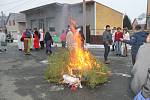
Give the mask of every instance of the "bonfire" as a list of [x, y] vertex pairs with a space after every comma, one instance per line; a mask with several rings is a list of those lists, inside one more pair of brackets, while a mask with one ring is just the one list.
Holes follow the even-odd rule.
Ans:
[[[72, 34], [72, 38], [68, 40], [72, 40], [72, 43], [68, 43], [68, 49], [61, 49], [63, 52], [63, 54], [60, 53], [58, 55], [62, 57], [60, 59], [58, 56], [57, 60], [59, 60], [55, 62], [51, 59], [54, 59], [58, 52], [49, 57], [49, 64], [48, 68], [46, 72], [46, 79], [50, 81], [48, 82], [53, 82], [66, 83], [72, 86], [74, 86], [82, 88], [81, 83], [81, 82], [85, 82], [86, 84], [87, 85], [93, 88], [94, 87], [99, 84], [103, 83], [107, 81], [108, 69], [108, 68], [91, 54], [88, 50], [84, 48], [83, 38], [81, 36], [81, 32], [80, 34], [78, 30], [77, 32], [76, 26], [77, 26], [75, 21], [71, 19], [71, 23], [70, 26]], [[59, 65], [53, 63], [57, 63], [58, 62], [62, 63]], [[55, 81], [54, 81], [55, 79], [53, 78], [57, 78], [59, 80]], [[56, 69], [52, 69], [52, 68], [54, 65]], [[54, 76], [54, 73], [57, 74], [55, 77], [51, 77]], [[56, 67], [57, 65], [57, 69]]]

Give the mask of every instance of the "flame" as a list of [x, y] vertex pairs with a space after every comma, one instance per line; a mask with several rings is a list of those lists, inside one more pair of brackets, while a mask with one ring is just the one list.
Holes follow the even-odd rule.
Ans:
[[75, 46], [74, 48], [69, 50], [70, 54], [70, 62], [68, 66], [67, 65], [68, 71], [68, 73], [71, 75], [75, 75], [79, 77], [82, 77], [83, 72], [86, 70], [91, 70], [93, 67], [94, 66], [100, 67], [100, 65], [96, 63], [97, 62], [93, 60], [93, 56], [91, 55], [89, 51], [84, 49], [84, 42], [80, 34], [76, 29], [75, 26], [76, 28], [76, 24], [75, 19], [74, 21], [71, 17], [70, 26], [71, 30], [73, 34], [75, 42]]

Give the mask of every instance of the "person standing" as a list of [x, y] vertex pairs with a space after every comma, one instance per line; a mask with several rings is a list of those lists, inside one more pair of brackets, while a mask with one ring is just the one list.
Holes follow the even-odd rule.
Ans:
[[6, 51], [7, 42], [6, 41], [6, 35], [0, 28], [0, 51], [4, 51], [2, 50]]
[[34, 33], [34, 47], [37, 51], [40, 47], [39, 46], [39, 33], [40, 32], [36, 31]]
[[63, 30], [61, 35], [60, 38], [62, 45], [63, 48], [65, 48], [66, 44], [66, 32], [67, 31]]
[[121, 28], [119, 27], [118, 26], [117, 31], [115, 34], [115, 38], [116, 50], [116, 54], [117, 56], [121, 56], [121, 42], [120, 38], [123, 38], [123, 33], [121, 32]]
[[142, 44], [146, 42], [146, 37], [147, 39], [148, 33], [146, 32], [141, 30], [141, 26], [139, 25], [138, 25], [135, 27], [136, 31], [130, 38], [130, 40], [120, 39], [122, 42], [126, 43], [131, 45], [131, 49], [132, 61], [133, 66], [134, 65], [136, 61], [136, 56], [139, 49], [141, 45], [144, 45]]
[[112, 41], [113, 39], [112, 46], [112, 50], [110, 51], [115, 51], [115, 39], [116, 27], [113, 27], [112, 32]]
[[[124, 57], [126, 57], [128, 52], [128, 46], [129, 48], [128, 44], [122, 42], [121, 49], [121, 55]], [[130, 35], [127, 28], [124, 28], [123, 31], [123, 39], [126, 40], [130, 40]]]
[[30, 44], [30, 50], [34, 49], [33, 48], [33, 33], [34, 33], [32, 29], [29, 29], [30, 33], [31, 33]]
[[46, 54], [51, 54], [52, 53], [51, 46], [53, 44], [53, 40], [52, 37], [49, 32], [46, 32], [46, 34], [44, 40], [46, 44]]
[[[133, 92], [137, 95], [145, 86], [146, 84], [147, 86], [146, 82], [149, 81], [148, 86], [147, 88], [146, 86], [147, 91], [145, 91], [141, 92], [143, 93], [143, 97], [144, 95], [145, 94], [145, 96], [148, 95], [150, 99], [150, 78], [148, 74], [148, 76], [146, 75], [150, 72], [148, 71], [150, 68], [150, 53], [149, 55], [150, 51], [150, 33], [147, 37], [146, 41], [147, 42], [142, 45], [142, 47], [141, 45], [137, 54], [137, 58], [135, 63], [131, 72], [133, 76], [133, 78], [131, 82], [131, 88]], [[146, 92], [146, 94], [144, 93], [145, 92]], [[135, 100], [137, 100], [136, 98]], [[148, 99], [144, 99], [146, 100]], [[149, 98], [148, 100], [150, 100]], [[148, 97], [145, 97], [146, 98]]]
[[112, 36], [111, 32], [110, 25], [106, 25], [106, 29], [103, 33], [103, 44], [105, 49], [104, 56], [105, 63], [108, 64], [110, 63], [110, 60], [109, 62], [108, 57], [110, 50], [110, 46], [112, 42]]
[[44, 33], [42, 29], [39, 30], [40, 38], [40, 44], [42, 50], [44, 47]]
[[30, 42], [31, 34], [27, 28], [26, 30], [23, 34], [22, 36], [22, 40], [24, 43], [24, 51], [25, 55], [30, 55]]
[[23, 51], [24, 49], [24, 48], [23, 44], [24, 46], [23, 42], [22, 38], [21, 40], [22, 34], [19, 30], [17, 33], [18, 33], [18, 38], [17, 36], [18, 43], [18, 47], [19, 51]]

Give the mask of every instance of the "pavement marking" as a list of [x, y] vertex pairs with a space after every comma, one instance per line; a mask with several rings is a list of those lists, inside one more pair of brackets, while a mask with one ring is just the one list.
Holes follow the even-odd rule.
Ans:
[[42, 60], [44, 61], [39, 61], [44, 64], [48, 64], [48, 60]]
[[124, 77], [131, 78], [131, 75], [122, 73], [112, 73], [112, 75], [123, 76]]

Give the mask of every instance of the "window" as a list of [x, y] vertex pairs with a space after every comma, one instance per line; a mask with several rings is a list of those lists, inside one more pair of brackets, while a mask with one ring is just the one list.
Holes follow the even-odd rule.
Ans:
[[49, 27], [49, 31], [51, 32], [55, 32], [55, 27]]
[[9, 20], [9, 26], [11, 26], [11, 20]]
[[13, 20], [13, 24], [15, 27], [15, 20]]
[[55, 32], [55, 17], [48, 17], [50, 18], [46, 18], [46, 27], [47, 31], [53, 32], [54, 30]]
[[39, 29], [44, 29], [44, 19], [40, 19], [39, 22]]

